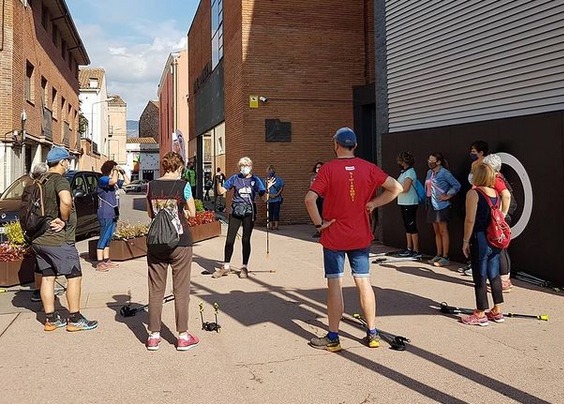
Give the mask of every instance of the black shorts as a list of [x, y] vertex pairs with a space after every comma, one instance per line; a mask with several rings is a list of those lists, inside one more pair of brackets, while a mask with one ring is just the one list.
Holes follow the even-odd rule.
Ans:
[[32, 246], [37, 262], [37, 271], [46, 277], [63, 275], [69, 278], [79, 277], [82, 276], [79, 255], [74, 243], [70, 244], [66, 243], [60, 246], [45, 246], [33, 244]]
[[427, 223], [434, 223], [447, 222], [447, 224], [450, 220], [450, 206], [447, 207], [439, 210], [434, 210], [432, 206], [427, 206]]

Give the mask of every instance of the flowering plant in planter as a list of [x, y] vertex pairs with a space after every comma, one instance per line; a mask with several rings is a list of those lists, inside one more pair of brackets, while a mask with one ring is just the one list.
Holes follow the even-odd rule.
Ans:
[[216, 221], [215, 214], [214, 212], [210, 211], [205, 211], [201, 212], [196, 212], [196, 216], [194, 217], [188, 218], [188, 223], [190, 227], [195, 226], [203, 224], [215, 222]]
[[23, 259], [27, 252], [29, 252], [29, 247], [24, 240], [23, 233], [20, 223], [17, 221], [10, 222], [4, 225], [4, 230], [7, 240], [7, 242], [0, 243], [0, 262], [11, 262], [21, 260]]
[[149, 224], [139, 223], [131, 223], [127, 221], [118, 221], [116, 228], [113, 235], [113, 239], [116, 240], [131, 239], [146, 236], [149, 228]]
[[211, 223], [216, 221], [215, 215], [213, 211], [206, 211], [203, 202], [199, 199], [194, 199], [196, 210], [196, 216], [188, 218], [188, 223], [190, 227], [208, 223]]

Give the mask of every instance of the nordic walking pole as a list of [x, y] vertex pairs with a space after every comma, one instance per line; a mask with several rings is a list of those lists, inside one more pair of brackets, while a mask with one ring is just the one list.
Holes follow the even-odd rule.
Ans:
[[269, 200], [270, 196], [269, 194], [270, 186], [268, 183], [268, 178], [267, 181], [267, 188], [266, 209], [266, 253], [268, 258], [269, 250]]
[[[441, 313], [454, 314], [472, 314], [474, 311], [474, 309], [466, 308], [462, 308], [453, 306], [449, 306], [446, 302], [442, 302], [440, 308]], [[537, 319], [543, 321], [548, 321], [550, 317], [546, 314], [534, 315], [527, 314], [509, 313], [502, 313], [504, 317], [521, 318], [528, 318]]]

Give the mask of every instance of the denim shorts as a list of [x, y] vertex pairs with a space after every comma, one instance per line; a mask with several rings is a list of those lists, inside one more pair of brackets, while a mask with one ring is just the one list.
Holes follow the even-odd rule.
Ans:
[[350, 250], [346, 251], [338, 251], [325, 248], [323, 250], [325, 277], [329, 279], [332, 278], [339, 278], [343, 277], [344, 273], [345, 253], [348, 257], [353, 277], [370, 277], [370, 273], [369, 254], [370, 248], [368, 247], [363, 249]]

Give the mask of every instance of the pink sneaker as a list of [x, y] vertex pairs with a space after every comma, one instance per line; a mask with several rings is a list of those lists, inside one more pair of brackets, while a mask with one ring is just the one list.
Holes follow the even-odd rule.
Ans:
[[146, 343], [147, 350], [151, 351], [155, 351], [159, 349], [159, 345], [161, 341], [161, 339], [162, 338], [158, 337], [149, 336]]
[[195, 336], [194, 336], [190, 334], [189, 333], [187, 337], [179, 337], [177, 340], [177, 345], [176, 349], [179, 351], [186, 351], [192, 348], [193, 348], [199, 344], [199, 339]]
[[118, 268], [119, 266], [119, 264], [114, 262], [110, 260], [109, 260], [105, 261], [105, 262], [109, 269], [110, 268]]
[[497, 323], [501, 323], [505, 321], [503, 314], [501, 312], [497, 313], [494, 313], [490, 311], [485, 313], [488, 320], [493, 321]]
[[461, 322], [467, 325], [474, 325], [485, 326], [489, 325], [488, 318], [487, 314], [481, 317], [477, 317], [476, 311], [472, 314], [461, 318]]

